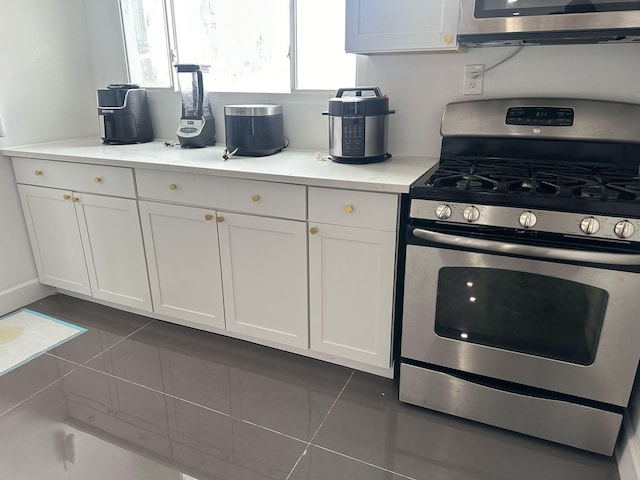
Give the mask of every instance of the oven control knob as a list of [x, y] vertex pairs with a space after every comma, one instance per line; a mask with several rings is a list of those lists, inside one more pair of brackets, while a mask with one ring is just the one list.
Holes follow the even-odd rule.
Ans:
[[634, 225], [630, 222], [626, 220], [617, 223], [614, 228], [614, 232], [616, 236], [622, 239], [626, 239], [631, 237], [635, 233], [635, 229]]
[[582, 220], [580, 224], [580, 228], [584, 233], [589, 234], [593, 234], [598, 231], [600, 227], [600, 223], [596, 218], [592, 217], [587, 217]]
[[463, 217], [466, 221], [470, 222], [474, 222], [478, 220], [480, 216], [480, 212], [477, 207], [472, 206], [468, 206], [470, 207], [465, 208], [463, 212]]
[[531, 228], [535, 226], [537, 222], [537, 218], [535, 214], [532, 212], [528, 211], [522, 213], [519, 218], [519, 222], [522, 227], [527, 228]]
[[452, 214], [452, 210], [450, 206], [445, 204], [440, 204], [436, 209], [435, 213], [437, 218], [442, 220], [450, 218]]

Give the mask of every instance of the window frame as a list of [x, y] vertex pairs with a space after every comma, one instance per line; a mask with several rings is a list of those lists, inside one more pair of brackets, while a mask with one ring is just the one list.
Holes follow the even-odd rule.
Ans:
[[[251, 94], [278, 95], [322, 95], [333, 94], [336, 90], [328, 89], [302, 89], [298, 87], [297, 38], [297, 0], [289, 0], [289, 63], [290, 71], [288, 92], [222, 91], [212, 90], [213, 93], [234, 95]], [[174, 4], [175, 0], [161, 0], [163, 7], [163, 15], [166, 34], [167, 58], [170, 74], [170, 85], [165, 87], [151, 87], [143, 86], [148, 90], [169, 91], [178, 91], [177, 75], [174, 66], [178, 61], [178, 44], [176, 28]], [[121, 0], [118, 3], [124, 46], [124, 52], [128, 81], [131, 82], [131, 76], [127, 41], [124, 29], [124, 20]], [[354, 81], [357, 79], [357, 56], [356, 58]]]

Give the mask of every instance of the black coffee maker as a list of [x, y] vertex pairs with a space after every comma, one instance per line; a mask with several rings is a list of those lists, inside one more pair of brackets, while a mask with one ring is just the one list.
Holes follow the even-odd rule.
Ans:
[[194, 64], [175, 64], [182, 101], [182, 114], [179, 127], [176, 133], [180, 143], [181, 147], [203, 147], [215, 144], [215, 124], [208, 98], [208, 93], [205, 89], [204, 84], [203, 73], [208, 71], [206, 67]]
[[111, 144], [127, 144], [149, 142], [154, 139], [154, 135], [146, 90], [135, 84], [111, 84], [105, 89], [97, 89], [100, 134], [104, 143]]

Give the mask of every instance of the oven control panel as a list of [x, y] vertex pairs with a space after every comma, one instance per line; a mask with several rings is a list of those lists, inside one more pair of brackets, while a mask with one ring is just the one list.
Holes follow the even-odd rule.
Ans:
[[448, 202], [436, 200], [411, 199], [410, 218], [414, 219], [508, 228], [519, 230], [527, 230], [596, 238], [633, 241], [640, 242], [640, 219], [615, 217], [611, 216], [549, 211], [545, 210]]
[[544, 107], [511, 107], [507, 109], [506, 122], [507, 125], [520, 125], [543, 126], [572, 126], [574, 119], [574, 108]]

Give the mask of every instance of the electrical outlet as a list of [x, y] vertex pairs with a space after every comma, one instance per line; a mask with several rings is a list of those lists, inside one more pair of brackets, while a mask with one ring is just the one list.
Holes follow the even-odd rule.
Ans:
[[483, 90], [484, 64], [479, 64], [477, 65], [465, 65], [464, 86], [463, 91], [464, 95], [478, 95], [482, 94]]

